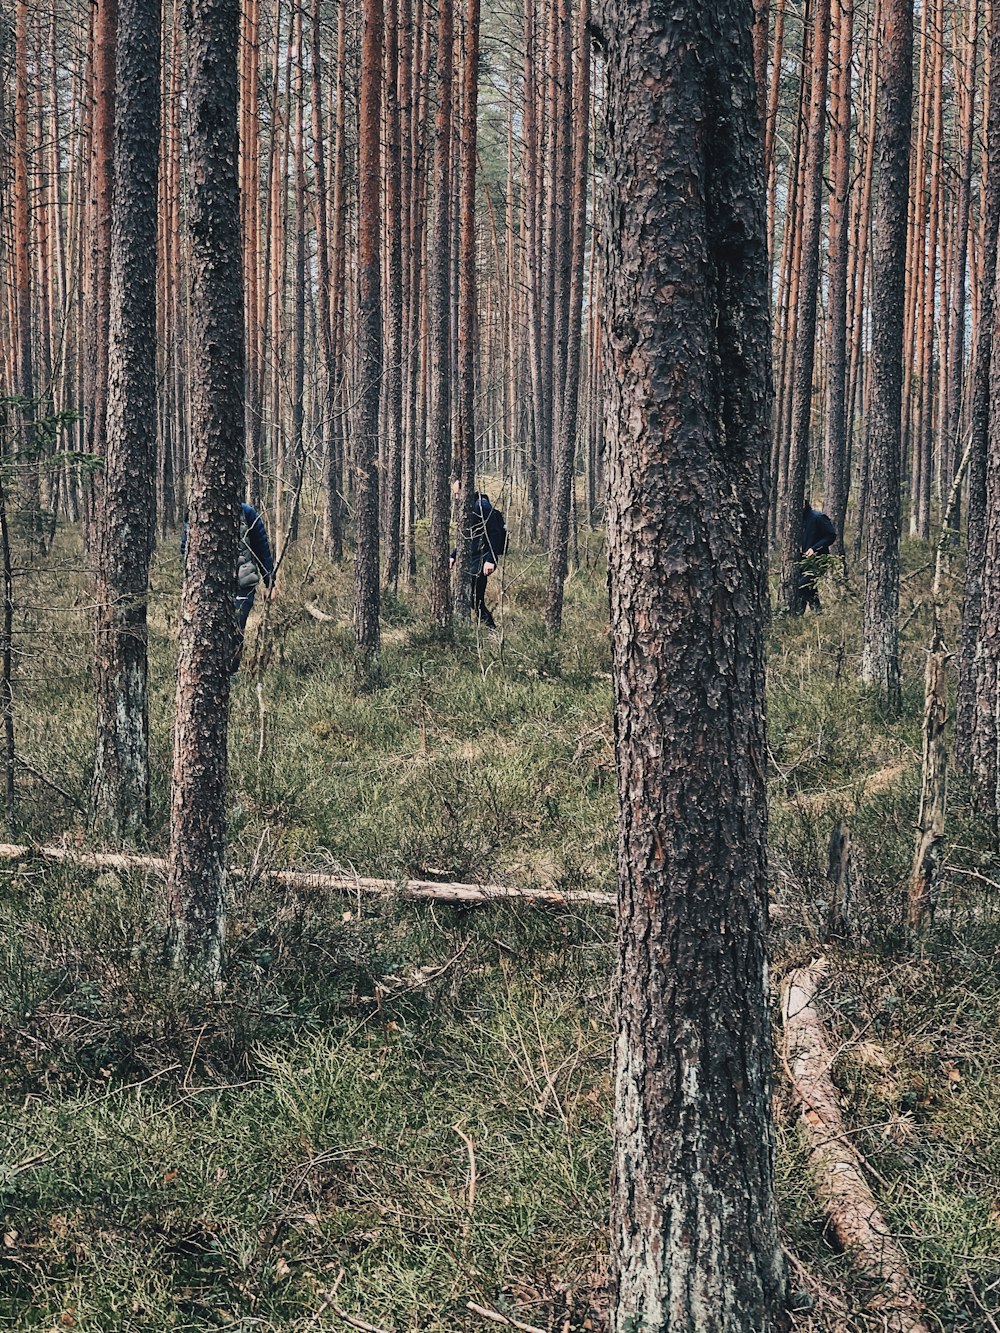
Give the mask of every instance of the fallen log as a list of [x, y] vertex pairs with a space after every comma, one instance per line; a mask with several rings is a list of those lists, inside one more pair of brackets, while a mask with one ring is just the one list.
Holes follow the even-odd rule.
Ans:
[[883, 1290], [872, 1303], [886, 1317], [886, 1328], [895, 1333], [928, 1333], [920, 1304], [914, 1293], [906, 1257], [894, 1239], [864, 1174], [865, 1160], [847, 1136], [840, 1109], [837, 1091], [830, 1075], [831, 1058], [816, 1003], [816, 987], [826, 968], [825, 958], [810, 965], [793, 971], [784, 985], [782, 997], [786, 1067], [800, 1111], [800, 1122], [815, 1191], [840, 1244], [871, 1277], [883, 1283]]
[[[616, 906], [614, 894], [580, 890], [559, 891], [492, 884], [480, 885], [412, 879], [398, 880], [310, 871], [255, 869], [232, 867], [229, 874], [237, 878], [259, 878], [301, 892], [339, 892], [386, 896], [396, 893], [408, 899], [474, 904], [505, 900], [523, 900], [559, 907], [577, 905]], [[31, 856], [92, 870], [145, 870], [160, 874], [166, 874], [168, 864], [164, 858], [143, 854], [96, 852], [64, 847], [0, 844], [0, 860], [18, 860]]]

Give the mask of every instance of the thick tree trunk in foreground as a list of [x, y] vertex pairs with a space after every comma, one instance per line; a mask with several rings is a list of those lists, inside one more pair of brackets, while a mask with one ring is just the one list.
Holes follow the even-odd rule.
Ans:
[[160, 0], [120, 0], [119, 19], [116, 149], [116, 186], [112, 223], [107, 442], [99, 536], [96, 655], [97, 729], [91, 812], [96, 825], [115, 838], [131, 840], [140, 835], [148, 820], [149, 790], [146, 603], [154, 524], [154, 484], [156, 452], [156, 255], [160, 118]]
[[872, 325], [871, 400], [868, 416], [868, 470], [866, 563], [863, 616], [862, 679], [876, 690], [887, 709], [897, 710], [900, 700], [898, 637], [900, 501], [899, 492], [905, 249], [912, 84], [913, 0], [884, 0], [879, 44], [880, 52], [878, 116], [875, 132], [878, 169], [872, 230]]
[[358, 648], [365, 654], [377, 654], [380, 644], [378, 449], [379, 409], [382, 366], [382, 333], [380, 295], [380, 147], [379, 142], [383, 41], [383, 9], [381, 0], [365, 0], [361, 63], [359, 167], [359, 244], [358, 333], [360, 388], [355, 448], [356, 470], [355, 635]]
[[601, 0], [596, 16], [607, 43], [608, 168], [606, 337], [608, 349], [609, 548], [619, 794], [619, 930], [612, 1216], [612, 1327], [616, 1333], [739, 1333], [780, 1324], [784, 1276], [773, 1199], [769, 1024], [765, 983], [766, 839], [763, 633], [767, 615], [766, 546], [770, 396], [768, 282], [761, 147], [753, 77], [751, 0], [677, 0], [666, 17], [654, 0]]
[[218, 977], [223, 957], [226, 830], [227, 742], [230, 685], [228, 672], [234, 631], [233, 588], [244, 474], [244, 350], [242, 270], [238, 178], [238, 74], [239, 0], [191, 0], [188, 59], [191, 184], [189, 235], [192, 288], [190, 342], [192, 425], [187, 562], [182, 599], [171, 808], [168, 948], [173, 962], [202, 980]]

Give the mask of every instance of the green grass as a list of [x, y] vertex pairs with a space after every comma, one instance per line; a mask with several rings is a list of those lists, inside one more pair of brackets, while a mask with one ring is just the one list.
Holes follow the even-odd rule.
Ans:
[[[161, 892], [155, 880], [30, 864], [0, 869], [0, 1198], [0, 1327], [51, 1330], [285, 1330], [345, 1327], [324, 1299], [387, 1331], [483, 1329], [469, 1299], [566, 1332], [605, 1327], [612, 921], [608, 913], [503, 906], [469, 909], [294, 893], [250, 881], [233, 901], [226, 985], [213, 997], [190, 992], [161, 965]], [[232, 859], [274, 865], [338, 865], [392, 878], [419, 875], [603, 889], [613, 886], [615, 798], [604, 570], [592, 563], [568, 583], [565, 632], [557, 642], [545, 633], [543, 563], [514, 557], [500, 640], [458, 626], [451, 643], [427, 633], [422, 595], [405, 589], [388, 605], [378, 678], [359, 680], [350, 635], [351, 571], [329, 569], [305, 550], [284, 569], [280, 599], [256, 616], [232, 708]], [[785, 912], [773, 940], [774, 977], [820, 948], [827, 836], [836, 817], [849, 820], [858, 849], [854, 937], [838, 949], [825, 999], [847, 1119], [873, 1168], [873, 1184], [909, 1256], [934, 1328], [981, 1330], [1000, 1302], [998, 1061], [1000, 917], [979, 880], [947, 874], [939, 923], [917, 950], [906, 946], [898, 926], [919, 785], [922, 646], [926, 638], [926, 553], [905, 550], [904, 714], [887, 721], [859, 684], [857, 594], [827, 578], [824, 615], [771, 624], [769, 700], [773, 890]], [[24, 838], [82, 837], [94, 724], [87, 592], [71, 537], [34, 573], [19, 618], [18, 748], [59, 789], [19, 773]], [[784, 1231], [814, 1305], [797, 1316], [797, 1329], [881, 1328], [849, 1263], [832, 1250], [807, 1181], [792, 1108], [778, 1070], [778, 1184]], [[171, 546], [158, 555], [152, 602], [153, 847], [165, 842], [179, 561]], [[948, 863], [997, 878], [980, 832], [963, 821], [957, 792]], [[340, 623], [318, 624], [302, 607], [314, 600]]]

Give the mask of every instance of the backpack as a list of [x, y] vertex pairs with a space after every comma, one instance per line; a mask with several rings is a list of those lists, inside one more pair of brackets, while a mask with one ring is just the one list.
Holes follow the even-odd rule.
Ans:
[[260, 566], [249, 545], [249, 528], [241, 511], [240, 530], [240, 539], [236, 561], [235, 577], [237, 586], [240, 593], [246, 593], [255, 588], [260, 581], [261, 575]]

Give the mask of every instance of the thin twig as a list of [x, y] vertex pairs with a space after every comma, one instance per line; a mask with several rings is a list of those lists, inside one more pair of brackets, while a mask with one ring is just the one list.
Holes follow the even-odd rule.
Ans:
[[943, 869], [942, 873], [954, 874], [973, 878], [981, 882], [994, 889], [1000, 890], [1000, 883], [989, 878], [981, 873], [974, 870], [962, 868], [950, 865], [945, 865]]
[[347, 1314], [335, 1302], [331, 1300], [328, 1307], [337, 1317], [350, 1326], [360, 1330], [364, 1333], [387, 1333], [387, 1331], [358, 1318]]
[[19, 755], [15, 753], [14, 758], [17, 764], [35, 777], [46, 786], [69, 801], [76, 809], [81, 811], [85, 808], [80, 798], [67, 791], [50, 778]]
[[976, 1304], [982, 1312], [994, 1333], [1000, 1333], [1000, 1328], [989, 1310], [979, 1297], [971, 1280], [970, 1276], [966, 1272], [965, 1276], [965, 1281]]
[[546, 1333], [546, 1330], [540, 1328], [505, 1315], [500, 1312], [482, 1306], [472, 1301], [467, 1301], [466, 1309], [496, 1323], [520, 1330], [524, 1333]]
[[474, 1141], [457, 1123], [452, 1127], [456, 1133], [462, 1140], [466, 1147], [469, 1161], [469, 1175], [467, 1191], [467, 1210], [471, 1218], [475, 1204], [477, 1181], [477, 1168]]

